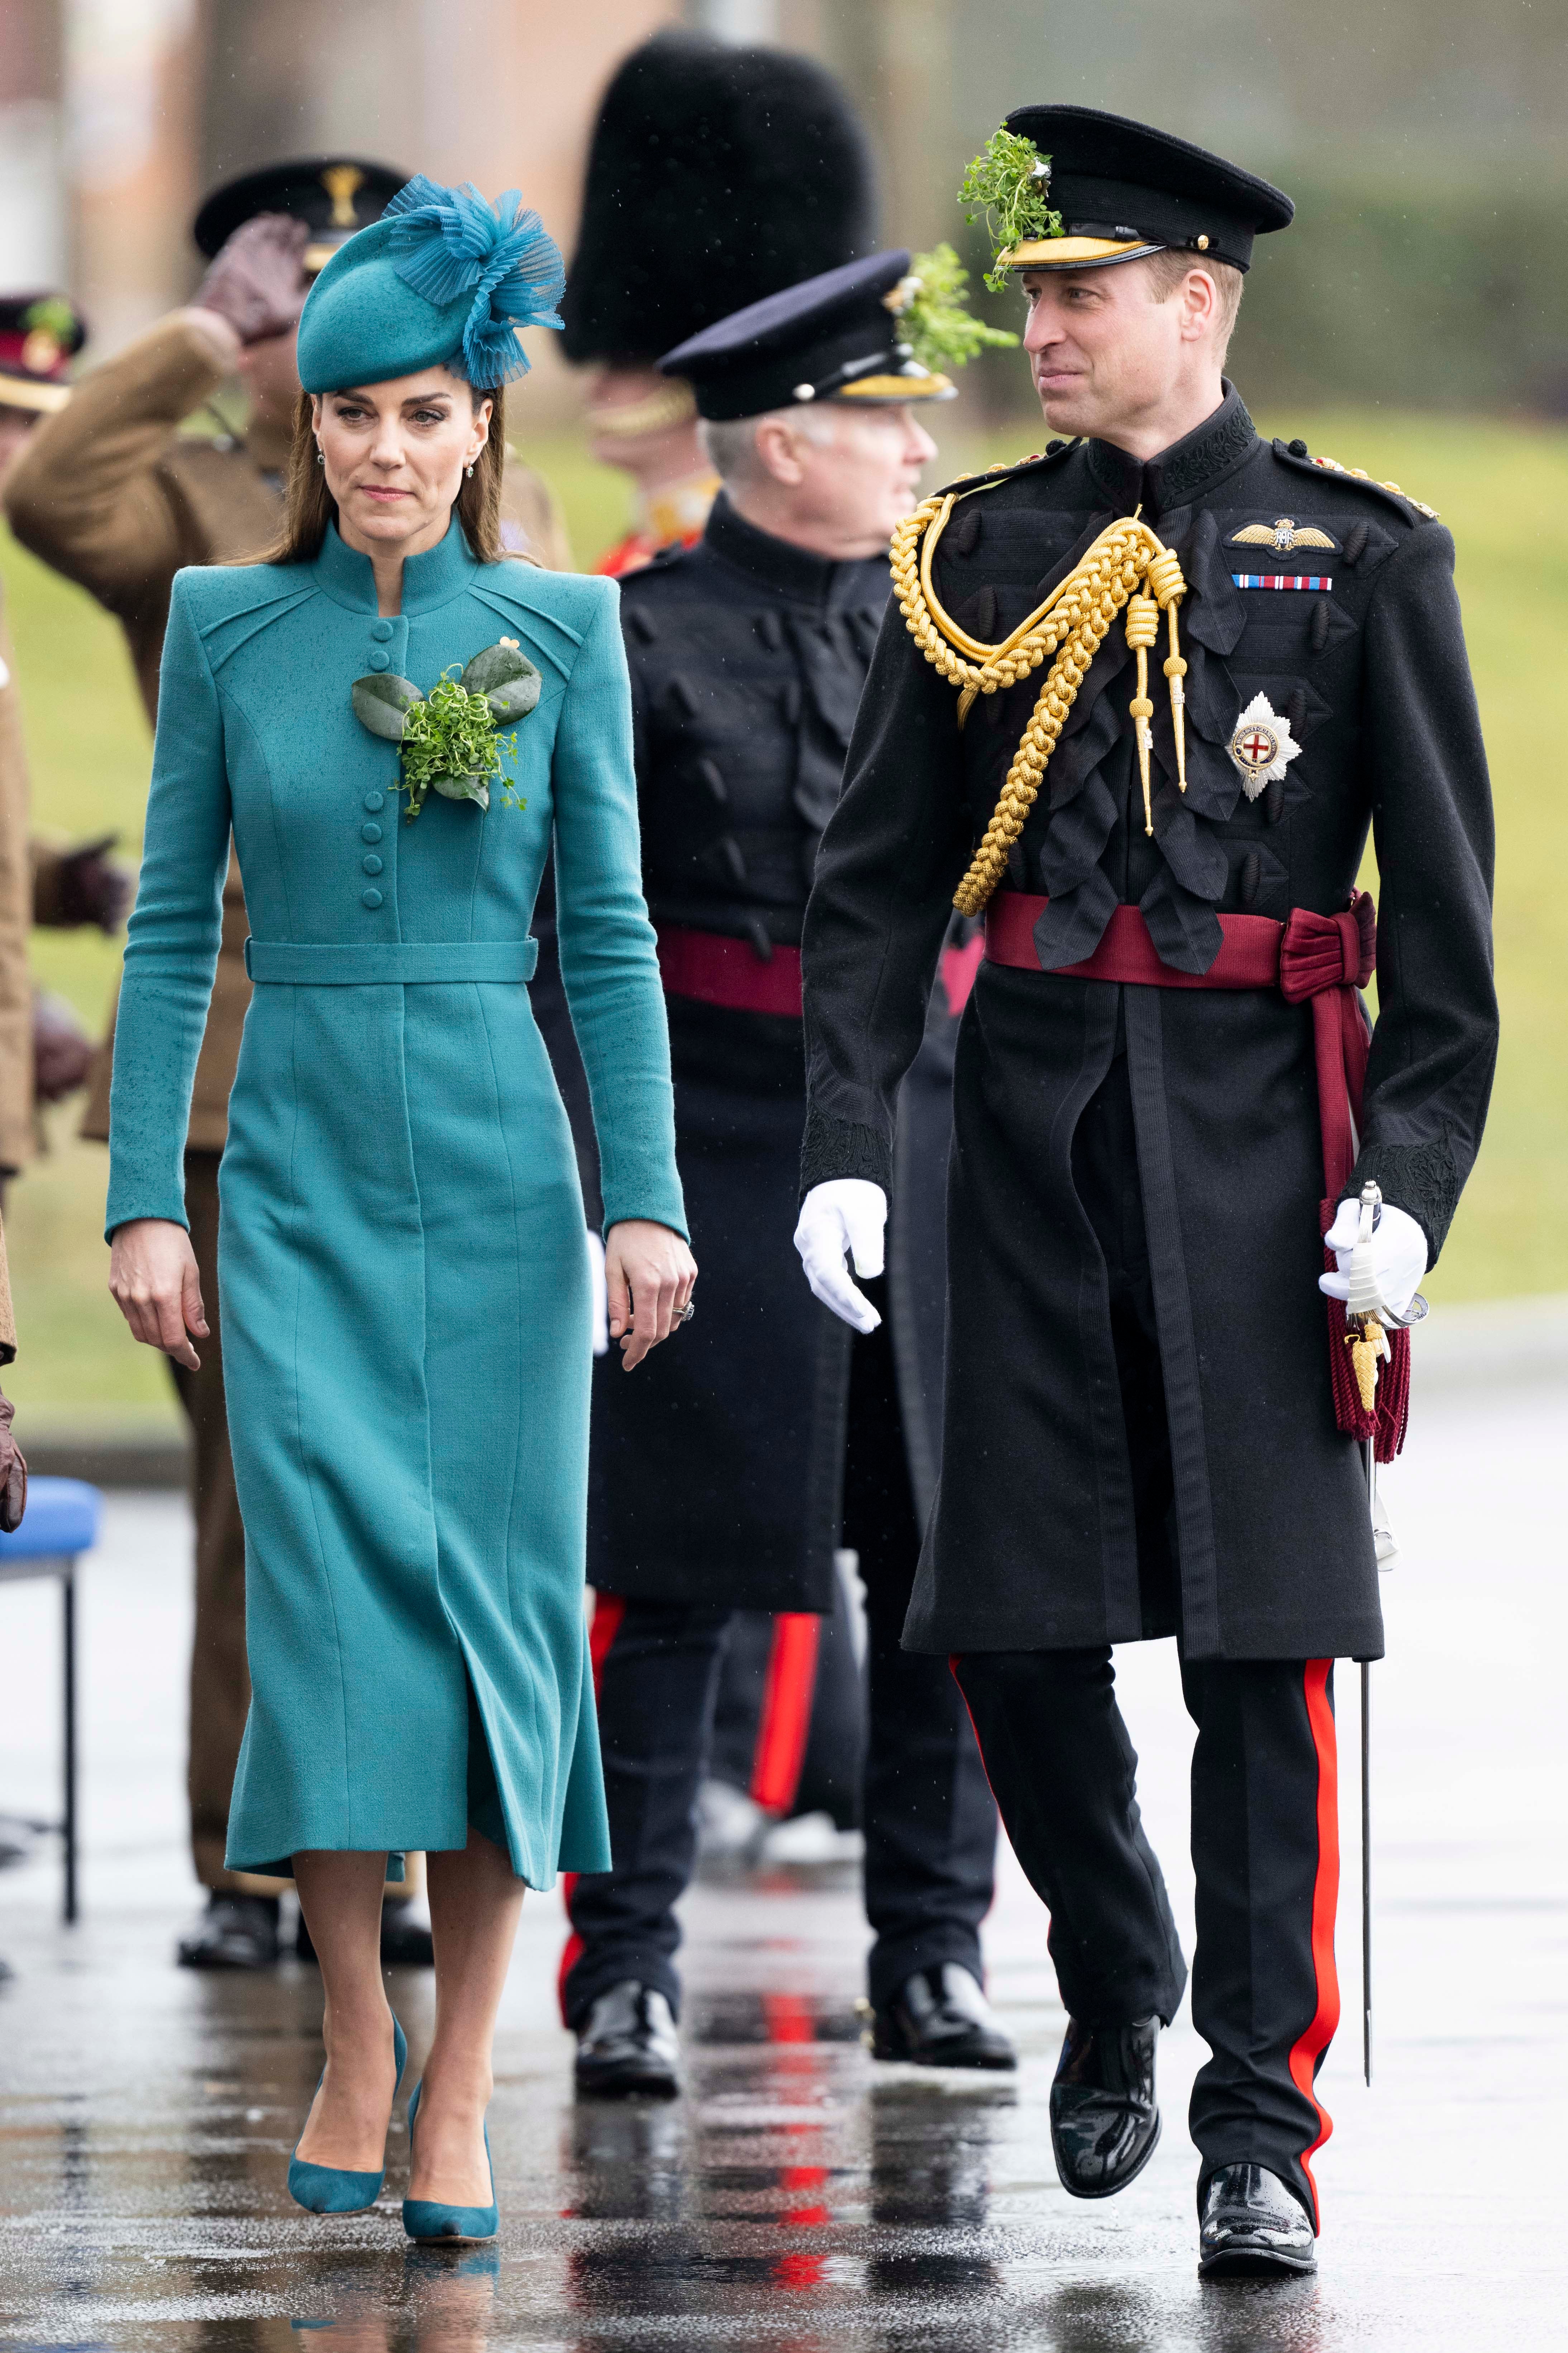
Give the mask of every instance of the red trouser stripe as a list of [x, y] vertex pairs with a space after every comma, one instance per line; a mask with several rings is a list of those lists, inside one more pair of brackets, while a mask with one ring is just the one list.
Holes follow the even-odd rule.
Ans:
[[1319, 2223], [1317, 2189], [1309, 2161], [1332, 2133], [1332, 2120], [1315, 2096], [1315, 2075], [1339, 2023], [1340, 1996], [1334, 1951], [1334, 1931], [1339, 1883], [1339, 1839], [1336, 1727], [1328, 1686], [1331, 1660], [1308, 1661], [1304, 1679], [1305, 1704], [1318, 1764], [1317, 1826], [1318, 1859], [1312, 1902], [1311, 1947], [1317, 2000], [1312, 2021], [1291, 2050], [1289, 2063], [1292, 2080], [1318, 2115], [1319, 2131], [1301, 2159], [1312, 2198], [1314, 2227]]
[[815, 1613], [783, 1612], [775, 1615], [750, 1793], [754, 1802], [767, 1810], [784, 1814], [794, 1805], [802, 1770], [815, 1693], [821, 1620]]
[[[605, 1663], [625, 1614], [625, 1598], [598, 1591], [589, 1631], [589, 1656], [595, 1704], [599, 1697]], [[583, 1950], [582, 1939], [573, 1930], [565, 1943], [558, 1972], [558, 1997], [564, 2023], [565, 1982]], [[570, 1904], [578, 1873], [565, 1873], [561, 1882], [563, 1906], [570, 1917]]]

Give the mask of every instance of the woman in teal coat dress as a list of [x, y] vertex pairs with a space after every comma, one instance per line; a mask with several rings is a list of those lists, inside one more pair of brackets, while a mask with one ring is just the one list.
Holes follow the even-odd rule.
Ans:
[[290, 2172], [296, 2197], [321, 2211], [372, 2202], [400, 2052], [378, 1969], [379, 1892], [389, 1853], [427, 1852], [440, 2022], [426, 2068], [405, 2220], [414, 2235], [486, 2235], [490, 2034], [523, 1886], [610, 1864], [582, 1604], [592, 1303], [572, 1138], [528, 1000], [532, 903], [553, 832], [563, 968], [591, 1086], [603, 1167], [611, 1316], [629, 1369], [689, 1311], [692, 1265], [677, 1175], [663, 997], [640, 885], [626, 676], [613, 583], [550, 574], [498, 556], [501, 382], [521, 369], [518, 323], [552, 323], [560, 257], [533, 216], [417, 180], [322, 270], [300, 322], [302, 402], [284, 542], [267, 563], [179, 574], [170, 607], [142, 884], [126, 951], [111, 1114], [111, 1286], [137, 1335], [190, 1362], [205, 1327], [184, 1221], [181, 1156], [195, 1060], [213, 978], [231, 828], [246, 887], [253, 981], [221, 1178], [220, 1286], [231, 1434], [247, 1546], [247, 1646], [254, 1694], [229, 1820], [230, 1867], [293, 1871], [326, 1981], [328, 2067]]

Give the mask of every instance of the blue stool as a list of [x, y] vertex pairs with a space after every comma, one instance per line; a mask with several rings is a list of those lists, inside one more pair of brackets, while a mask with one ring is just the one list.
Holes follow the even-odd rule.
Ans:
[[63, 1816], [59, 1823], [37, 1826], [59, 1831], [63, 1837], [65, 1874], [63, 1916], [70, 1924], [78, 1917], [77, 1831], [77, 1751], [75, 1571], [78, 1556], [97, 1544], [102, 1502], [99, 1489], [79, 1480], [40, 1476], [29, 1480], [27, 1503], [21, 1526], [13, 1534], [0, 1533], [0, 1583], [52, 1575], [60, 1580], [63, 1606]]

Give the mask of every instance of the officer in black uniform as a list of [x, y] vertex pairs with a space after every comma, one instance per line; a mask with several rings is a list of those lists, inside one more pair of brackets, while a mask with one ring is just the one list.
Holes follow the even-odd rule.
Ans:
[[[1110, 1645], [1174, 1632], [1197, 1739], [1192, 1784], [1198, 1929], [1193, 2015], [1213, 2054], [1194, 2086], [1203, 2271], [1311, 2270], [1318, 2211], [1308, 2160], [1331, 2128], [1312, 2087], [1339, 2013], [1331, 1941], [1337, 1869], [1331, 1662], [1383, 1652], [1362, 1439], [1384, 1460], [1400, 1437], [1403, 1334], [1368, 1403], [1347, 1389], [1344, 1290], [1359, 1281], [1387, 1336], [1440, 1247], [1479, 1141], [1494, 1060], [1489, 786], [1445, 531], [1421, 503], [1292, 443], [1263, 441], [1220, 366], [1256, 232], [1284, 228], [1293, 208], [1274, 188], [1178, 139], [1086, 109], [1040, 106], [1014, 114], [987, 158], [988, 194], [1026, 230], [1000, 258], [1023, 281], [1037, 386], [1056, 438], [1039, 459], [952, 486], [894, 542], [895, 583], [804, 934], [809, 1092], [801, 1243], [818, 1290], [854, 1309], [834, 1202], [847, 1181], [898, 1195], [895, 1111], [953, 901], [986, 914], [986, 949], [957, 1044], [949, 1240], [949, 1345], [941, 1480], [904, 1640], [916, 1655], [952, 1655], [1012, 1843], [1052, 1916], [1048, 1942], [1071, 2022], [1051, 2104], [1058, 2167], [1069, 2191], [1103, 2197], [1133, 2178], [1155, 2142], [1154, 2043], [1179, 2002], [1186, 1971], [1134, 1797], [1134, 1758], [1113, 1698]], [[1357, 992], [1373, 968], [1371, 906], [1352, 892], [1370, 825], [1380, 872], [1379, 1018], [1370, 1046]], [[1365, 1187], [1370, 1239], [1347, 1276]]]
[[[1015, 2063], [982, 1994], [978, 1927], [992, 1898], [995, 1816], [961, 1696], [942, 1663], [902, 1653], [899, 1643], [934, 1471], [941, 1383], [942, 1271], [941, 1191], [949, 1138], [952, 1008], [971, 968], [956, 950], [923, 1047], [900, 1094], [898, 1155], [903, 1178], [878, 1330], [855, 1340], [801, 1290], [788, 1243], [804, 1087], [798, 939], [819, 837], [837, 797], [846, 747], [888, 594], [885, 534], [932, 448], [910, 408], [952, 389], [909, 355], [892, 311], [910, 256], [891, 252], [844, 266], [746, 309], [667, 354], [664, 368], [691, 383], [726, 482], [698, 548], [671, 551], [624, 583], [646, 882], [668, 999], [680, 1166], [702, 1258], [705, 1304], [662, 1380], [646, 1394], [602, 1359], [594, 1399], [589, 1576], [598, 1593], [599, 1716], [616, 1869], [575, 1883], [563, 2009], [579, 2035], [578, 2087], [595, 2092], [675, 2090], [676, 1903], [688, 1883], [720, 1661], [732, 1614], [742, 1606], [799, 1613], [829, 1609], [837, 1545], [858, 1551], [868, 1616], [869, 1725], [863, 1805], [874, 2045], [879, 2056], [991, 2068]], [[879, 467], [876, 526], [844, 521], [828, 484]]]

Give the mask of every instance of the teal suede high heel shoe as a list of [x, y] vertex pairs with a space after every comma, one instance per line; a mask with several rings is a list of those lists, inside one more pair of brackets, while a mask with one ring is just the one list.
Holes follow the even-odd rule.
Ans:
[[[491, 2203], [487, 2207], [453, 2206], [429, 2200], [405, 2198], [402, 2209], [403, 2226], [408, 2237], [416, 2242], [477, 2242], [494, 2238], [499, 2229], [499, 2211], [494, 2197], [494, 2180], [487, 2126], [485, 2129], [485, 2145], [491, 2182]], [[416, 2086], [410, 2102], [407, 2119], [411, 2158], [415, 2124], [423, 2084]]]
[[[361, 2211], [372, 2206], [381, 2192], [385, 2168], [374, 2171], [354, 2171], [322, 2166], [300, 2159], [296, 2151], [289, 2164], [288, 2190], [296, 2202], [307, 2211], [322, 2215]], [[407, 2051], [406, 2041], [399, 2022], [394, 2018], [394, 2042], [396, 2076], [394, 2097], [405, 2068]]]

